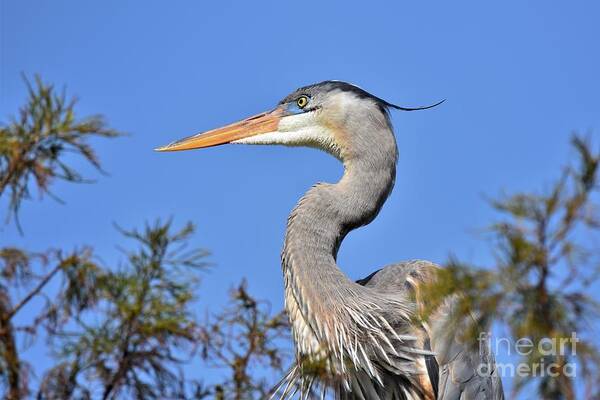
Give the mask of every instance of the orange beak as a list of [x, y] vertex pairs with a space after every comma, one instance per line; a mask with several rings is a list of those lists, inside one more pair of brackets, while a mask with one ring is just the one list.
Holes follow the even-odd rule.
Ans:
[[220, 145], [264, 133], [277, 131], [280, 120], [283, 114], [283, 110], [279, 107], [271, 111], [259, 114], [229, 125], [191, 136], [171, 143], [165, 146], [154, 149], [157, 151], [178, 151], [209, 147]]

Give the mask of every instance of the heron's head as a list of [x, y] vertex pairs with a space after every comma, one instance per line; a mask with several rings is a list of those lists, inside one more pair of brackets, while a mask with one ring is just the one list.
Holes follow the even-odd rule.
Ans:
[[358, 153], [368, 147], [377, 146], [377, 131], [386, 130], [392, 136], [388, 113], [389, 108], [410, 111], [434, 107], [442, 102], [427, 107], [409, 108], [397, 106], [370, 94], [357, 86], [342, 81], [325, 81], [320, 83], [300, 88], [287, 96], [273, 109], [226, 126], [184, 138], [157, 149], [159, 151], [177, 151], [209, 147], [228, 143], [241, 144], [264, 144], [313, 147], [324, 150], [343, 160]]

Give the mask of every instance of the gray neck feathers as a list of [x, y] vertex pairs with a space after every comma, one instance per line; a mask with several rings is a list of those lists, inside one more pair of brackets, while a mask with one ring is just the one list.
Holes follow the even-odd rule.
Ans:
[[[347, 233], [356, 228], [369, 223], [375, 218], [392, 189], [395, 176], [395, 165], [374, 165], [369, 168], [361, 167], [360, 163], [346, 164], [343, 178], [336, 184], [319, 183], [309, 190], [302, 198], [289, 216], [283, 252], [284, 268], [290, 268], [307, 287], [312, 283], [316, 284], [318, 293], [325, 294], [329, 283], [337, 285], [341, 282], [350, 282], [337, 266], [336, 261], [337, 253], [341, 243]], [[320, 278], [317, 282], [311, 278]]]
[[[289, 217], [282, 257], [286, 294], [286, 306], [292, 325], [297, 351], [300, 355], [324, 354], [329, 358], [333, 353], [337, 360], [331, 368], [344, 370], [344, 357], [367, 358], [366, 353], [373, 353], [374, 349], [347, 349], [347, 342], [356, 341], [358, 335], [367, 334], [369, 327], [380, 328], [379, 333], [392, 329], [381, 314], [385, 301], [395, 303], [399, 299], [390, 299], [370, 289], [359, 285], [347, 278], [337, 266], [336, 259], [341, 242], [349, 231], [371, 222], [376, 217], [394, 185], [397, 153], [396, 146], [389, 122], [385, 117], [385, 124], [376, 118], [369, 124], [363, 121], [352, 126], [362, 126], [364, 131], [353, 131], [343, 158], [345, 171], [341, 180], [335, 184], [320, 183], [309, 190], [301, 199]], [[396, 313], [409, 312], [405, 303], [395, 305]], [[370, 361], [364, 360], [362, 365], [370, 365]]]

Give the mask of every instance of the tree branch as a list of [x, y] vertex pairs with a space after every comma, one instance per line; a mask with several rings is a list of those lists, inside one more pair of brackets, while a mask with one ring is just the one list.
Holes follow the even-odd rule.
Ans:
[[52, 278], [62, 267], [62, 264], [59, 263], [51, 272], [46, 275], [32, 291], [28, 294], [7, 314], [6, 319], [8, 321], [15, 315], [34, 297], [35, 297]]

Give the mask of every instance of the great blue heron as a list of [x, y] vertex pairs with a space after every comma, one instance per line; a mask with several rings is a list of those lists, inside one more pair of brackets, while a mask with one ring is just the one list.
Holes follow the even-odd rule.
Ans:
[[311, 188], [300, 200], [289, 216], [282, 255], [286, 307], [291, 323], [296, 350], [296, 362], [278, 388], [281, 398], [288, 398], [298, 394], [304, 399], [318, 392], [323, 398], [330, 392], [338, 399], [398, 400], [403, 399], [503, 399], [502, 385], [496, 371], [493, 356], [485, 345], [477, 349], [461, 341], [461, 336], [448, 328], [454, 302], [449, 298], [426, 323], [417, 323], [413, 317], [422, 304], [418, 287], [433, 278], [436, 265], [425, 261], [411, 261], [387, 266], [356, 282], [345, 276], [335, 261], [341, 242], [352, 229], [371, 223], [392, 190], [396, 176], [397, 147], [389, 115], [390, 108], [409, 111], [433, 107], [405, 108], [389, 103], [351, 84], [339, 81], [326, 81], [298, 89], [286, 97], [272, 110], [227, 126], [179, 140], [156, 150], [175, 151], [202, 148], [227, 143], [250, 144], [275, 144], [313, 147], [324, 150], [339, 159], [345, 167], [344, 175], [337, 184], [320, 183]]

